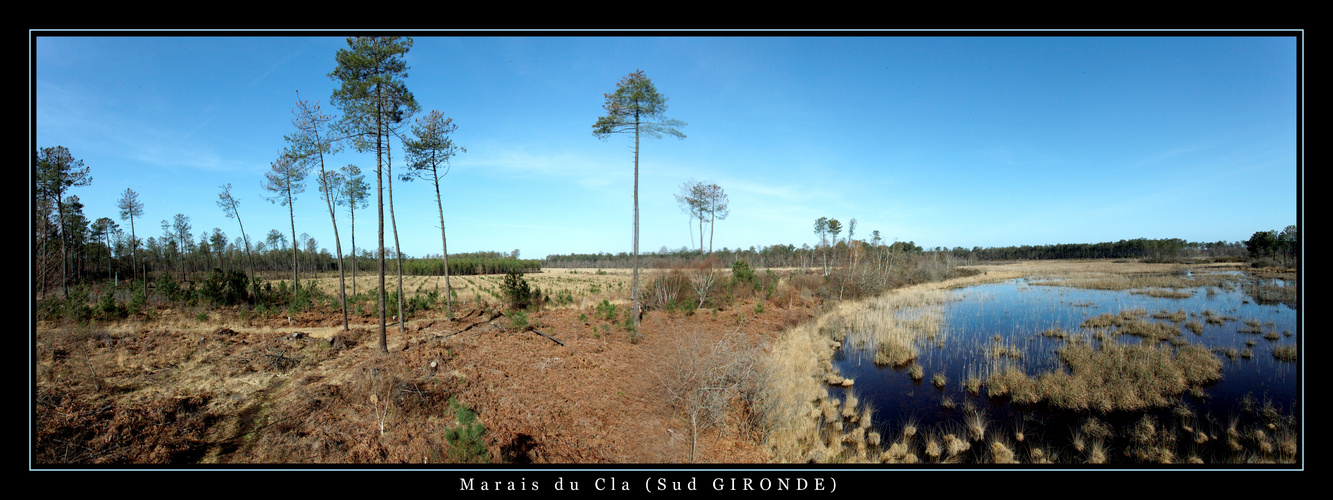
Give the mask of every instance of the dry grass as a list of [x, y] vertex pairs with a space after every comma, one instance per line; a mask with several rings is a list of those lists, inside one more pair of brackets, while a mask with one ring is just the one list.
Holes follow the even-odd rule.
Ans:
[[[965, 403], [963, 421], [954, 428], [923, 431], [910, 421], [900, 433], [879, 437], [885, 447], [879, 452], [859, 452], [859, 447], [872, 448], [870, 433], [844, 432], [848, 420], [863, 430], [866, 419], [835, 412], [830, 423], [818, 406], [831, 370], [831, 352], [842, 344], [878, 353], [880, 364], [907, 366], [906, 374], [919, 381], [925, 375], [919, 351], [945, 335], [939, 328], [942, 306], [948, 295], [933, 293], [949, 288], [1036, 274], [1086, 273], [1080, 278], [1106, 280], [1095, 273], [1113, 274], [1123, 267], [1141, 269], [1118, 284], [1100, 284], [1108, 289], [1144, 290], [1210, 286], [1226, 287], [1230, 278], [1174, 272], [1176, 266], [1076, 263], [1065, 262], [981, 267], [985, 275], [893, 292], [874, 298], [836, 304], [815, 320], [789, 329], [773, 349], [772, 359], [783, 367], [774, 370], [789, 380], [773, 391], [791, 405], [807, 407], [774, 428], [769, 443], [775, 462], [857, 461], [866, 456], [892, 462], [958, 463], [965, 461], [1059, 463], [1060, 451], [1036, 441], [1021, 425], [1010, 434], [988, 433], [985, 412]], [[984, 383], [990, 396], [1004, 396], [1016, 403], [1046, 403], [1062, 410], [1097, 412], [1137, 411], [1174, 406], [1184, 392], [1199, 393], [1202, 386], [1219, 378], [1222, 364], [1217, 355], [1179, 338], [1184, 329], [1201, 334], [1203, 323], [1222, 324], [1236, 319], [1210, 312], [1192, 316], [1182, 310], [1149, 312], [1133, 309], [1093, 317], [1082, 327], [1093, 329], [1096, 340], [1089, 335], [1051, 329], [1042, 335], [1068, 340], [1057, 352], [1064, 368], [1030, 376], [1018, 366], [1017, 348], [998, 342], [985, 349], [990, 358], [1004, 361], [959, 381], [964, 390], [977, 394]], [[1074, 433], [1074, 453], [1063, 458], [1103, 464], [1123, 455], [1154, 462], [1180, 462], [1198, 453], [1176, 448], [1177, 440], [1190, 446], [1213, 442], [1194, 416], [1187, 431], [1151, 422], [1140, 429], [1139, 449], [1132, 449], [1131, 425], [1118, 442], [1111, 427], [1090, 417]], [[1292, 439], [1279, 439], [1275, 431], [1268, 434], [1265, 449], [1250, 431], [1236, 438], [1260, 454], [1267, 448], [1276, 457]], [[945, 393], [939, 402], [946, 410], [960, 406]], [[1138, 343], [1123, 342], [1122, 334], [1144, 338]], [[1111, 450], [1111, 443], [1128, 444], [1123, 450]], [[1076, 281], [1061, 286], [1080, 286]]]
[[[560, 294], [568, 294], [574, 299], [573, 303], [561, 305], [547, 303], [549, 307], [587, 308], [606, 300], [614, 304], [629, 303], [632, 275], [632, 269], [603, 269], [548, 268], [536, 273], [526, 273], [523, 278], [532, 286], [540, 289], [553, 298]], [[501, 290], [503, 275], [452, 275], [449, 280], [456, 296], [454, 305], [498, 304], [503, 302]], [[442, 295], [446, 289], [444, 276], [403, 275], [403, 286], [405, 294], [409, 296], [419, 288], [426, 290], [439, 290]], [[336, 295], [338, 288], [338, 274], [334, 273], [320, 273], [314, 280], [325, 293]], [[359, 294], [378, 287], [378, 276], [374, 273], [357, 272], [356, 290]], [[386, 275], [386, 286], [391, 292], [397, 288], [397, 275]], [[346, 279], [347, 292], [351, 295], [352, 281], [349, 273]], [[642, 285], [647, 286], [646, 277], [641, 274]]]
[[1013, 464], [1018, 463], [1015, 453], [1009, 444], [1001, 437], [998, 436], [992, 439], [989, 449], [990, 453], [991, 462], [997, 464]]
[[972, 411], [966, 416], [965, 421], [966, 426], [973, 441], [984, 441], [988, 423], [984, 411]]
[[1199, 346], [1185, 345], [1174, 349], [1170, 346], [1130, 345], [1104, 341], [1098, 349], [1081, 342], [1067, 345], [1059, 349], [1058, 354], [1070, 371], [1053, 370], [1032, 378], [1018, 368], [1011, 366], [993, 372], [986, 382], [990, 396], [1009, 396], [1014, 403], [1025, 404], [1044, 401], [1058, 408], [1077, 411], [1136, 411], [1148, 408], [1169, 406], [1175, 403], [1175, 398], [1189, 389], [1219, 379], [1221, 371], [1221, 362], [1207, 350]]
[[[772, 347], [766, 361], [768, 369], [775, 374], [763, 391], [769, 406], [767, 427], [773, 430], [765, 436], [773, 461], [790, 463], [811, 461], [824, 462], [847, 459], [848, 453], [838, 439], [830, 439], [833, 428], [840, 427], [841, 417], [836, 424], [827, 422], [820, 407], [826, 393], [826, 382], [833, 373], [831, 360], [835, 349], [843, 341], [863, 347], [870, 345], [896, 345], [897, 350], [887, 364], [905, 364], [915, 357], [915, 341], [939, 337], [942, 315], [938, 312], [945, 300], [950, 300], [947, 289], [1015, 278], [1018, 272], [989, 268], [986, 274], [915, 286], [872, 298], [838, 303], [816, 318], [786, 330]], [[862, 415], [860, 425], [867, 425], [869, 419]]]
[[[1116, 314], [1107, 313], [1085, 320], [1080, 326], [1089, 329], [1116, 328], [1117, 333], [1136, 336], [1151, 340], [1158, 341], [1170, 340], [1180, 335], [1180, 327], [1170, 324], [1145, 321], [1146, 312], [1141, 309], [1125, 309]], [[1184, 319], [1184, 314], [1182, 310], [1180, 313], [1160, 313], [1169, 318], [1174, 318], [1179, 314], [1179, 320], [1172, 320], [1178, 322]]]
[[1297, 347], [1293, 345], [1287, 346], [1277, 346], [1272, 349], [1272, 353], [1275, 359], [1286, 362], [1297, 362], [1299, 358], [1298, 354]]
[[1131, 291], [1132, 294], [1138, 294], [1161, 298], [1166, 298], [1185, 299], [1193, 296], [1195, 292], [1170, 289], [1152, 288], [1145, 290], [1139, 290]]
[[1173, 264], [1130, 263], [1103, 261], [1068, 261], [1057, 264], [1035, 263], [1022, 263], [1007, 268], [1014, 270], [1026, 269], [1030, 271], [1024, 274], [1035, 276], [1034, 284], [1105, 290], [1134, 290], [1150, 295], [1172, 297], [1191, 296], [1174, 290], [1208, 286], [1216, 286], [1241, 279], [1234, 276], [1208, 272], [1226, 270], [1239, 269], [1239, 265], [1184, 266]]

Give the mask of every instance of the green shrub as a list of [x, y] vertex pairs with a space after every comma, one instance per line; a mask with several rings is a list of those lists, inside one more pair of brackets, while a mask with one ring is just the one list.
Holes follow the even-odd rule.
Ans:
[[159, 275], [155, 285], [157, 291], [168, 303], [176, 303], [182, 299], [182, 292], [178, 283], [171, 277], [169, 273], [164, 273]]
[[143, 291], [142, 282], [139, 284], [133, 284], [132, 287], [134, 291], [127, 306], [127, 310], [128, 314], [138, 315], [146, 302], [146, 297]]
[[245, 273], [237, 270], [224, 271], [215, 267], [210, 273], [208, 277], [201, 285], [198, 292], [201, 298], [217, 305], [235, 305], [249, 300], [247, 288], [249, 281]]
[[117, 303], [115, 299], [115, 289], [109, 289], [103, 296], [98, 305], [97, 312], [102, 319], [111, 320], [113, 319], [124, 318], [128, 315], [128, 311]]
[[533, 291], [523, 277], [523, 273], [515, 272], [511, 271], [506, 273], [502, 286], [503, 298], [508, 301], [509, 305], [515, 309], [523, 309], [527, 307], [532, 303]]
[[451, 397], [449, 401], [450, 408], [459, 425], [445, 431], [445, 438], [449, 448], [451, 457], [457, 462], [468, 463], [489, 463], [489, 453], [485, 446], [483, 438], [486, 432], [484, 425], [478, 420], [476, 414], [465, 405], [459, 403], [455, 397]]
[[755, 274], [753, 270], [749, 265], [747, 260], [742, 258], [735, 261], [732, 267], [734, 281], [741, 282], [753, 283], [755, 278]]
[[62, 300], [58, 298], [39, 299], [35, 305], [35, 312], [38, 320], [51, 321], [57, 320], [63, 316], [64, 310], [64, 305]]
[[520, 331], [526, 329], [529, 325], [528, 317], [526, 312], [522, 310], [515, 310], [504, 314], [509, 318], [512, 325], [515, 329], [520, 330]]
[[603, 318], [609, 321], [614, 321], [616, 318], [616, 306], [612, 304], [605, 298], [601, 303], [597, 305], [595, 318]]
[[[297, 286], [290, 295], [287, 311], [291, 314], [296, 314], [311, 308], [314, 297], [312, 297], [312, 286], [303, 287]], [[279, 287], [281, 291], [285, 287]]]

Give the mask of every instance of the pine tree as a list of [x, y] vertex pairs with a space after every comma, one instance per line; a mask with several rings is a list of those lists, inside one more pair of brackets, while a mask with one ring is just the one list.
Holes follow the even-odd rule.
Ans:
[[325, 155], [337, 153], [338, 143], [330, 137], [326, 130], [326, 125], [332, 118], [328, 115], [321, 114], [319, 103], [301, 100], [298, 93], [297, 107], [293, 111], [296, 116], [293, 122], [297, 129], [297, 133], [287, 136], [288, 145], [286, 153], [311, 168], [316, 161], [320, 170], [317, 179], [321, 196], [326, 202], [334, 232], [335, 244], [339, 269], [339, 297], [342, 309], [344, 331], [348, 330], [348, 316], [346, 302], [344, 267], [334, 207], [337, 203], [338, 173], [325, 170]]
[[68, 286], [68, 271], [65, 262], [67, 258], [67, 235], [63, 228], [65, 227], [64, 194], [70, 188], [90, 185], [92, 180], [88, 167], [84, 165], [83, 161], [72, 157], [68, 149], [62, 146], [41, 148], [36, 155], [36, 190], [38, 195], [47, 198], [57, 210], [58, 222], [56, 227], [60, 228], [61, 262], [61, 286], [67, 299], [69, 293]]
[[633, 240], [634, 266], [632, 282], [633, 314], [635, 326], [639, 325], [642, 313], [639, 292], [639, 222], [638, 195], [639, 145], [641, 135], [659, 139], [664, 134], [682, 139], [686, 136], [676, 128], [686, 125], [682, 122], [664, 117], [667, 99], [658, 92], [652, 82], [640, 69], [621, 79], [615, 92], [604, 95], [607, 115], [599, 118], [593, 126], [593, 135], [604, 140], [615, 133], [634, 133], [634, 188], [633, 193], [634, 207]]
[[452, 318], [452, 303], [448, 261], [447, 240], [442, 205], [440, 186], [441, 179], [450, 171], [449, 159], [466, 149], [455, 145], [450, 136], [458, 128], [453, 122], [438, 111], [432, 109], [430, 113], [418, 120], [413, 128], [413, 138], [404, 143], [409, 165], [409, 173], [401, 178], [405, 181], [410, 181], [415, 177], [433, 182], [439, 215], [444, 265], [446, 316]]
[[[135, 278], [139, 279], [139, 266], [137, 256], [137, 249], [139, 245], [139, 241], [135, 235], [134, 217], [143, 215], [143, 204], [138, 201], [138, 194], [131, 189], [127, 188], [118, 201], [118, 206], [122, 220], [129, 219], [131, 226], [131, 233], [130, 244]], [[147, 279], [145, 275], [142, 280], [143, 294], [147, 296]]]
[[270, 202], [288, 207], [292, 233], [292, 272], [294, 288], [300, 288], [297, 262], [299, 243], [296, 237], [294, 222], [294, 207], [295, 195], [303, 193], [305, 188], [304, 181], [310, 170], [310, 166], [297, 161], [290, 155], [283, 153], [271, 165], [271, 169], [265, 176], [265, 181], [261, 186], [266, 190], [275, 194], [267, 198]]
[[348, 37], [349, 49], [339, 49], [336, 55], [337, 67], [328, 76], [342, 84], [333, 93], [331, 102], [344, 113], [336, 126], [341, 136], [350, 138], [359, 152], [376, 151], [376, 163], [378, 222], [379, 306], [380, 332], [379, 345], [381, 352], [388, 353], [385, 317], [385, 271], [383, 194], [383, 182], [385, 151], [387, 144], [389, 125], [403, 121], [416, 107], [415, 101], [401, 79], [406, 78], [408, 67], [403, 57], [412, 47], [412, 39], [397, 37]]

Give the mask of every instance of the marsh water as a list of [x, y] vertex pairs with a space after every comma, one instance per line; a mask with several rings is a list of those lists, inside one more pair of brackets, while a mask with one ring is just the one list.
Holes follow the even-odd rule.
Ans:
[[[1188, 415], [1217, 432], [1229, 422], [1258, 422], [1261, 406], [1288, 416], [1300, 414], [1299, 363], [1279, 360], [1273, 354], [1273, 348], [1297, 345], [1300, 339], [1294, 301], [1270, 303], [1249, 296], [1243, 284], [1257, 281], [1240, 275], [1218, 285], [1176, 290], [1190, 294], [1184, 298], [1159, 297], [1133, 291], [1081, 289], [1024, 279], [952, 290], [953, 298], [943, 306], [943, 326], [935, 340], [918, 341], [919, 353], [914, 363], [925, 373], [918, 381], [909, 375], [909, 367], [876, 366], [874, 351], [844, 346], [833, 359], [838, 373], [855, 380], [854, 390], [861, 404], [873, 405], [876, 427], [885, 436], [895, 435], [907, 421], [922, 429], [948, 429], [962, 422], [966, 411], [983, 411], [991, 427], [997, 430], [1020, 428], [1057, 448], [1069, 443], [1070, 430], [1091, 414], [1119, 429], [1141, 418], [1146, 412], [1079, 413], [1051, 408], [1043, 404], [1014, 405], [1005, 398], [990, 398], [985, 387], [971, 395], [961, 384], [968, 376], [985, 380], [991, 371], [1009, 365], [1020, 366], [1029, 376], [1064, 368], [1056, 352], [1067, 340], [1040, 334], [1055, 327], [1073, 335], [1092, 336], [1092, 330], [1080, 326], [1089, 318], [1136, 309], [1146, 311], [1145, 321], [1171, 323], [1182, 330], [1176, 341], [1206, 346], [1222, 363], [1221, 379], [1198, 390], [1180, 394], [1176, 406], [1147, 410], [1166, 425]], [[1128, 335], [1113, 335], [1114, 342], [1150, 342]], [[1009, 355], [986, 354], [995, 345], [1003, 346]], [[845, 389], [830, 388], [832, 397], [845, 397]], [[1184, 324], [1191, 321], [1202, 327], [1197, 334]], [[937, 374], [945, 378], [942, 388], [935, 384]], [[1205, 310], [1215, 321], [1205, 321]], [[1284, 286], [1280, 280], [1268, 285]]]

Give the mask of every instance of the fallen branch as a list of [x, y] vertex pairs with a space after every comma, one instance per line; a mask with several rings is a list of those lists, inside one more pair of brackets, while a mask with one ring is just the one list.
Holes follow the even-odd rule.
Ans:
[[451, 337], [465, 332], [475, 327], [484, 323], [488, 323], [493, 320], [498, 318], [503, 314], [498, 312], [493, 314], [491, 317], [477, 322], [470, 325], [457, 332], [443, 336], [443, 338]]
[[561, 346], [566, 346], [564, 343], [557, 339], [534, 328], [528, 328], [533, 332], [543, 336], [560, 345]]

